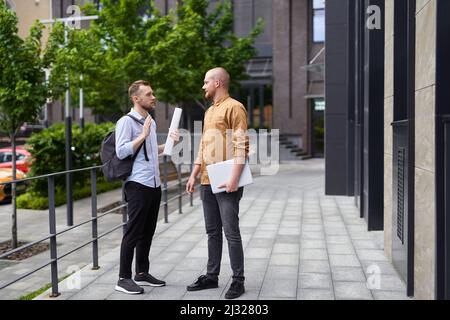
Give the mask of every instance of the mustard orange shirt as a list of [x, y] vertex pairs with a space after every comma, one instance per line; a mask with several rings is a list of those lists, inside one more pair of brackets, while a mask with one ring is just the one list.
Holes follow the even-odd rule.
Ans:
[[248, 156], [249, 146], [247, 115], [245, 107], [239, 101], [227, 96], [212, 105], [205, 113], [204, 122], [204, 126], [197, 159], [195, 161], [195, 165], [201, 165], [201, 184], [206, 186], [210, 184], [206, 168], [207, 165], [232, 159], [236, 159], [237, 163], [243, 164]]

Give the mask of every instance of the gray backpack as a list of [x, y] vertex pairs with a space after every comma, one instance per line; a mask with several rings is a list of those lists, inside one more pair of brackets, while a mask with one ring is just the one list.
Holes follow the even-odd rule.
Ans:
[[[145, 141], [139, 147], [135, 154], [124, 159], [119, 159], [116, 154], [115, 140], [115, 130], [108, 133], [104, 139], [101, 145], [100, 156], [102, 164], [102, 171], [105, 177], [105, 179], [109, 182], [121, 180], [124, 180], [130, 176], [132, 171], [133, 164], [143, 145], [144, 147], [144, 152], [146, 161], [149, 161], [146, 148]], [[126, 116], [128, 116], [137, 122], [143, 124], [138, 119], [129, 114]]]

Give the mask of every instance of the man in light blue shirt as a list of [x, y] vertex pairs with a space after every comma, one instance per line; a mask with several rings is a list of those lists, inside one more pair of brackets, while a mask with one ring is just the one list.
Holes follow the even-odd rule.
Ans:
[[[140, 294], [144, 292], [142, 285], [164, 287], [165, 282], [157, 279], [149, 274], [149, 253], [153, 236], [155, 231], [161, 198], [161, 186], [158, 156], [164, 149], [164, 145], [157, 145], [156, 123], [148, 113], [155, 108], [156, 100], [149, 82], [140, 80], [133, 83], [129, 89], [129, 95], [134, 107], [128, 114], [120, 119], [116, 125], [116, 153], [119, 159], [124, 159], [137, 153], [133, 166], [131, 175], [127, 178], [124, 187], [125, 199], [128, 204], [128, 220], [121, 246], [119, 280], [115, 288], [118, 291], [130, 294]], [[131, 267], [134, 253], [136, 249], [136, 274], [133, 282]], [[179, 139], [178, 131], [170, 132], [171, 137], [176, 143]]]

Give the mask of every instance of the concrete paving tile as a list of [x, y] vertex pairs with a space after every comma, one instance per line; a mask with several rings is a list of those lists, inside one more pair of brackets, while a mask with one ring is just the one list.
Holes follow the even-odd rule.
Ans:
[[366, 282], [366, 277], [363, 271], [362, 267], [332, 267], [332, 273], [333, 281], [357, 282]]
[[263, 271], [265, 272], [267, 268], [269, 263], [269, 259], [249, 258], [250, 259], [245, 258], [244, 263], [246, 272], [258, 272]]
[[325, 240], [309, 240], [303, 239], [300, 241], [301, 249], [309, 249], [307, 248], [314, 249], [325, 249], [327, 246]]
[[359, 267], [362, 265], [361, 264], [356, 255], [329, 255], [330, 265], [333, 267]]
[[301, 239], [304, 240], [320, 240], [325, 239], [325, 234], [322, 232], [302, 232], [301, 235]]
[[324, 249], [306, 249], [302, 248], [300, 252], [300, 259], [303, 260], [327, 260], [328, 262], [328, 255], [326, 250]]
[[283, 298], [295, 298], [297, 293], [297, 283], [293, 281], [289, 280], [265, 280], [261, 289], [260, 295], [260, 299]]
[[298, 287], [304, 289], [327, 289], [332, 288], [331, 274], [323, 273], [300, 273], [299, 276], [298, 283]]
[[270, 258], [271, 253], [272, 249], [273, 248], [270, 247], [266, 248], [247, 248], [244, 253], [245, 258], [259, 258], [266, 259]]
[[352, 242], [356, 250], [357, 249], [379, 249], [378, 245], [372, 240], [353, 240]]
[[269, 263], [272, 265], [294, 266], [298, 266], [299, 260], [299, 255], [297, 254], [272, 254], [271, 258]]
[[113, 293], [114, 293], [114, 290], [115, 284], [108, 285], [104, 284], [93, 284], [82, 290], [70, 298], [69, 300], [104, 300]]
[[374, 272], [378, 272], [384, 275], [393, 275], [398, 277], [398, 273], [390, 262], [382, 261], [370, 261], [362, 260], [361, 263], [364, 271], [366, 275], [370, 275], [374, 273]]
[[[401, 279], [396, 276], [390, 275], [385, 275], [381, 274], [380, 277], [380, 287], [375, 289], [378, 289], [376, 290], [391, 291], [401, 291], [406, 292], [406, 284]], [[371, 276], [367, 277], [371, 279]]]
[[359, 249], [356, 252], [360, 260], [373, 261], [388, 261], [388, 260], [383, 250], [360, 249]]
[[328, 236], [347, 236], [348, 234], [347, 230], [344, 228], [338, 228], [334, 227], [332, 228], [325, 228], [325, 234]]
[[255, 238], [251, 238], [247, 246], [247, 248], [265, 248], [272, 247], [275, 241], [274, 239], [269, 239]]
[[271, 251], [275, 254], [284, 253], [289, 253], [298, 254], [300, 250], [300, 245], [297, 243], [286, 243], [276, 242], [274, 246], [273, 247], [273, 251]]
[[298, 267], [296, 266], [279, 266], [269, 265], [265, 277], [265, 279], [269, 280], [284, 279], [297, 280], [298, 274]]
[[334, 235], [330, 235], [326, 237], [326, 240], [327, 244], [348, 244], [350, 245], [352, 243], [350, 238], [351, 237], [339, 235], [341, 236]]
[[299, 269], [300, 273], [327, 273], [327, 274], [331, 272], [330, 265], [328, 261], [314, 260], [300, 260], [300, 264]]
[[374, 297], [375, 300], [413, 300], [407, 296], [405, 291], [387, 291], [373, 290], [372, 293]]
[[[188, 258], [202, 258], [208, 255], [208, 251], [207, 247], [196, 247], [192, 249], [191, 249], [185, 257]], [[182, 253], [185, 254], [185, 253], [186, 252]], [[183, 256], [182, 254], [181, 257]], [[182, 260], [181, 258], [180, 260]]]
[[324, 230], [324, 229], [322, 225], [314, 224], [303, 224], [302, 228], [302, 232], [323, 232]]
[[183, 298], [187, 291], [186, 290], [186, 286], [182, 286], [168, 285], [167, 286], [158, 288], [156, 288], [148, 293], [145, 294], [144, 299], [145, 300], [179, 300]]
[[203, 258], [186, 258], [184, 259], [175, 266], [174, 270], [201, 270], [206, 266], [207, 262], [207, 258], [205, 257]]
[[[172, 244], [165, 249], [168, 252], [187, 252], [194, 248], [196, 246], [197, 242], [193, 241], [191, 242], [176, 242]], [[153, 252], [153, 247], [152, 250]]]
[[302, 300], [334, 300], [333, 290], [329, 289], [299, 289], [297, 295], [297, 299]]
[[[183, 260], [186, 256], [186, 252], [164, 252], [160, 254], [153, 260], [153, 263], [158, 264], [168, 264], [177, 263]], [[188, 258], [192, 258], [194, 257], [190, 257]]]
[[354, 255], [355, 253], [355, 251], [352, 245], [344, 244], [328, 244], [327, 248], [328, 254], [333, 255], [347, 254]]
[[335, 296], [337, 300], [373, 300], [373, 297], [370, 291], [367, 287], [365, 283], [353, 282], [333, 282]]
[[300, 228], [281, 228], [278, 230], [278, 234], [281, 235], [300, 235], [301, 231]]

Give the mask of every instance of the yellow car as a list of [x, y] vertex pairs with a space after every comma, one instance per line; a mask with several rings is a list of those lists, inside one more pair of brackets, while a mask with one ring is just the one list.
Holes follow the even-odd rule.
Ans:
[[[1, 183], [9, 182], [12, 181], [12, 169], [10, 168], [0, 168], [0, 202], [9, 201], [11, 198], [11, 184], [7, 184], [7, 185]], [[16, 185], [17, 195], [21, 194], [25, 192], [27, 187], [27, 182], [21, 182]], [[17, 180], [26, 178], [26, 176], [22, 171], [18, 170], [16, 172], [16, 176]]]

